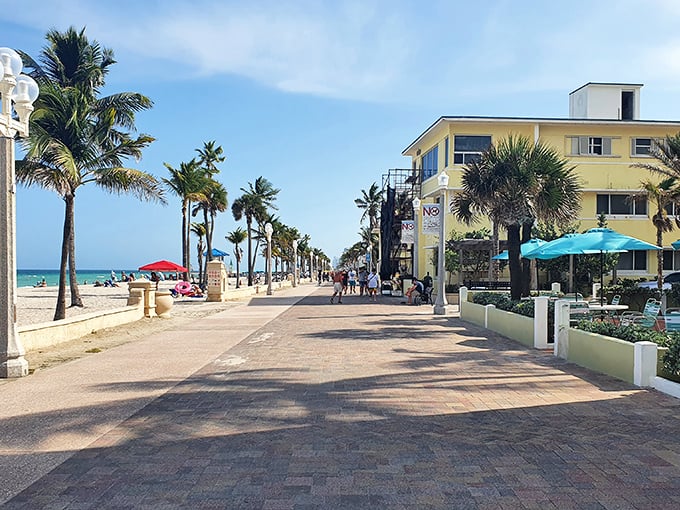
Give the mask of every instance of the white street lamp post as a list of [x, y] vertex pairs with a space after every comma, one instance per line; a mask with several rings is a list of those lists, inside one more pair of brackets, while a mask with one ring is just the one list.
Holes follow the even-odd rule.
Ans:
[[271, 223], [267, 222], [265, 226], [265, 231], [267, 242], [267, 273], [268, 279], [267, 295], [272, 295], [272, 264], [271, 243], [273, 231], [273, 227]]
[[28, 375], [28, 364], [24, 357], [25, 352], [18, 335], [16, 323], [16, 243], [15, 162], [14, 139], [16, 135], [27, 137], [29, 132], [29, 118], [33, 110], [32, 104], [38, 96], [39, 90], [34, 80], [28, 76], [21, 74], [23, 64], [19, 55], [11, 48], [0, 48], [0, 92], [2, 99], [0, 118], [0, 169], [2, 176], [0, 183], [0, 325], [0, 377], [5, 378], [21, 377]]
[[420, 278], [418, 271], [419, 260], [418, 255], [419, 225], [418, 220], [419, 216], [419, 212], [421, 204], [421, 200], [417, 197], [415, 197], [412, 202], [413, 209], [414, 213], [414, 233], [413, 254], [412, 275], [417, 278]]
[[292, 241], [293, 253], [294, 268], [293, 275], [293, 279], [292, 286], [295, 287], [297, 286], [297, 282], [298, 268], [297, 257], [298, 241], [299, 240], [295, 239]]
[[439, 236], [438, 259], [438, 291], [434, 307], [434, 314], [445, 316], [448, 304], [445, 293], [445, 256], [446, 230], [445, 226], [446, 210], [448, 209], [447, 198], [447, 191], [449, 178], [443, 169], [438, 178], [438, 182], [440, 194], [440, 213]]

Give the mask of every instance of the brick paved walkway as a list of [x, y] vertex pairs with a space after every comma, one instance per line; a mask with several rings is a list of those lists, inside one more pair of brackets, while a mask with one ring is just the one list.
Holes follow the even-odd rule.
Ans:
[[[175, 385], [165, 388], [162, 381], [126, 381], [99, 387], [102, 402], [119, 391], [154, 392], [163, 387], [147, 404], [65, 460], [6, 503], [7, 508], [129, 509], [154, 508], [258, 508], [269, 509], [410, 508], [588, 508], [680, 508], [680, 401], [571, 366], [543, 352], [532, 351], [452, 317], [432, 317], [430, 307], [407, 307], [385, 296], [376, 305], [348, 295], [342, 304], [329, 305], [329, 287], [322, 287]], [[232, 310], [204, 319], [196, 342], [223, 334], [234, 325]], [[277, 302], [277, 296], [256, 298], [241, 313], [254, 313]], [[117, 403], [85, 402], [95, 410]]]

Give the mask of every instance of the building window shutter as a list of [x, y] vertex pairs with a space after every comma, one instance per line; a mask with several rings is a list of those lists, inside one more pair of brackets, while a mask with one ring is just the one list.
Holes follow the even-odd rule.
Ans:
[[611, 155], [612, 153], [612, 139], [603, 137], [602, 140], [602, 155]]
[[571, 140], [571, 154], [573, 155], [577, 155], [580, 153], [579, 148], [579, 138], [577, 137], [572, 137]]
[[581, 136], [583, 137], [579, 137], [579, 149], [578, 153], [581, 154], [588, 154], [589, 152], [589, 137], [585, 136]]

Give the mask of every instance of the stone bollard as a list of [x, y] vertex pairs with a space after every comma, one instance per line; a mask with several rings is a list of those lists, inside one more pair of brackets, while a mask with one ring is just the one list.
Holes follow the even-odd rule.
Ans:
[[144, 290], [139, 288], [129, 288], [129, 294], [127, 302], [127, 306], [137, 306], [141, 304], [144, 300]]
[[130, 300], [132, 295], [133, 290], [139, 290], [143, 292], [144, 314], [147, 317], [152, 317], [156, 316], [155, 291], [156, 287], [155, 283], [143, 278], [139, 278], [133, 282], [129, 282], [130, 297], [127, 299]]
[[207, 296], [206, 301], [211, 302], [221, 302], [226, 301], [227, 287], [228, 280], [227, 276], [227, 272], [223, 262], [218, 260], [211, 260], [207, 266]]

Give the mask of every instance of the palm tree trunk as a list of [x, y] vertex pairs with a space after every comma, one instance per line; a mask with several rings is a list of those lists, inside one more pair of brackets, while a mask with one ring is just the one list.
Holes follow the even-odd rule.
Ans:
[[246, 216], [247, 229], [248, 247], [248, 254], [247, 252], [248, 260], [248, 286], [253, 286], [253, 270], [252, 247], [252, 217]]
[[199, 268], [199, 282], [203, 282], [203, 252], [204, 248], [202, 240], [202, 238], [199, 238], [199, 241], [197, 245], [197, 257]]
[[189, 282], [189, 277], [188, 273], [189, 267], [188, 259], [187, 224], [187, 214], [188, 204], [186, 200], [182, 201], [182, 265], [188, 270], [184, 274], [184, 280]]
[[[65, 209], [65, 214], [63, 228], [60, 266], [59, 287], [55, 312], [53, 321], [60, 320], [65, 318], [66, 302], [66, 276], [68, 261], [71, 224], [68, 217], [68, 207], [66, 204]], [[66, 198], [64, 198], [65, 204], [67, 203]]]
[[206, 245], [207, 255], [204, 261], [203, 277], [206, 281], [200, 280], [204, 283], [207, 283], [207, 268], [208, 262], [213, 259], [212, 254], [212, 242], [210, 230], [210, 224], [207, 210], [204, 206], [203, 210], [204, 222], [204, 228], [206, 232]]
[[190, 258], [191, 260], [190, 249], [191, 220], [188, 217], [188, 213], [191, 209], [191, 201], [187, 201], [187, 212], [185, 213], [186, 217], [184, 225], [185, 233], [184, 242], [185, 244], [186, 262], [183, 266], [187, 268], [187, 275], [186, 280], [189, 281], [191, 269], [191, 265]]
[[521, 242], [520, 237], [520, 225], [518, 224], [507, 225], [509, 267], [510, 273], [511, 299], [519, 301], [521, 299], [522, 289], [522, 265], [520, 259], [520, 246]]
[[[531, 262], [527, 259], [521, 257], [522, 269], [522, 297], [527, 297], [530, 295], [531, 281]], [[534, 222], [527, 222], [522, 223], [521, 232], [521, 243], [528, 242], [531, 237], [531, 230]]]
[[83, 307], [82, 299], [79, 293], [79, 289], [77, 281], [75, 254], [75, 214], [74, 210], [75, 206], [75, 195], [69, 195], [66, 199], [66, 215], [70, 223], [69, 254], [68, 260], [69, 272], [69, 280], [71, 299], [71, 307], [76, 306]]
[[[663, 250], [657, 250], [657, 280], [659, 292], [663, 290]], [[656, 237], [656, 243], [658, 247], [663, 247], [663, 232], [661, 228], [657, 228]]]

